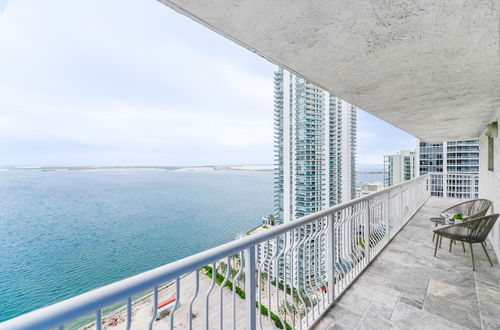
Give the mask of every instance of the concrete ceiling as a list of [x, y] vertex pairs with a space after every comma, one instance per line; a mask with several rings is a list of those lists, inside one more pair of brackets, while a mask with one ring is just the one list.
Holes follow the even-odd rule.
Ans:
[[439, 0], [284, 0], [280, 1], [258, 0], [159, 0], [167, 5], [247, 48], [317, 84], [372, 114], [426, 141], [446, 141], [477, 138], [500, 106], [500, 22], [499, 18], [500, 2], [496, 0]]

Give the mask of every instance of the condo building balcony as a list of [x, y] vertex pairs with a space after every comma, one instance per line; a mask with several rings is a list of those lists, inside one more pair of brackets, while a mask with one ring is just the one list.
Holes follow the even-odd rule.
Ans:
[[[89, 329], [244, 329], [349, 329], [353, 328], [396, 329], [498, 329], [500, 309], [500, 223], [496, 223], [489, 234], [486, 247], [493, 266], [478, 245], [464, 247], [447, 239], [432, 242], [434, 225], [429, 218], [438, 216], [444, 209], [465, 199], [484, 198], [492, 201], [491, 213], [500, 210], [500, 147], [496, 123], [500, 115], [499, 3], [490, 1], [462, 2], [416, 2], [314, 1], [273, 2], [263, 1], [211, 1], [159, 0], [164, 4], [355, 105], [426, 142], [479, 140], [479, 175], [429, 173], [369, 195], [334, 206], [281, 225], [263, 227], [251, 235], [26, 314], [0, 324], [1, 330], [82, 328]], [[471, 252], [475, 255], [475, 271], [472, 266]]]
[[450, 253], [448, 243], [438, 248], [437, 257], [433, 257], [435, 245], [431, 238], [429, 218], [435, 216], [445, 209], [464, 200], [450, 198], [430, 197], [409, 221], [401, 231], [321, 319], [314, 329], [498, 329], [500, 325], [498, 315], [500, 311], [500, 270], [497, 260], [491, 247], [487, 248], [494, 266], [490, 266], [488, 259], [479, 246], [474, 245], [473, 249], [476, 262], [476, 271], [472, 271], [470, 250], [463, 251], [461, 246], [453, 245]]

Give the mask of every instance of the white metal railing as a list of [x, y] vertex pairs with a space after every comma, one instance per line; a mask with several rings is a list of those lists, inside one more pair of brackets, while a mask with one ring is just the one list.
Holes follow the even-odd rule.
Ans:
[[430, 185], [431, 195], [434, 196], [465, 199], [475, 199], [479, 198], [479, 174], [457, 173], [430, 173]]
[[[26, 314], [0, 324], [0, 329], [23, 329], [72, 328], [86, 324], [85, 329], [118, 328], [187, 328], [192, 329], [231, 328], [235, 329], [278, 328], [311, 328], [399, 231], [430, 196], [429, 174], [383, 190], [304, 217], [295, 221], [273, 227], [200, 253]], [[158, 307], [165, 298], [176, 298], [167, 310], [159, 313]], [[107, 308], [115, 305], [121, 301], [123, 307], [107, 312]], [[93, 312], [92, 320], [81, 318]], [[132, 299], [142, 292], [142, 298]], [[80, 319], [80, 324], [74, 322]]]

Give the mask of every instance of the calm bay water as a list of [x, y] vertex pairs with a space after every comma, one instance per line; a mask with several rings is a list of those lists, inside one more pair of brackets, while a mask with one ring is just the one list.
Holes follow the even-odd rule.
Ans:
[[365, 182], [369, 183], [378, 182], [382, 182], [384, 181], [382, 173], [357, 173], [357, 178], [356, 176], [357, 181]]
[[198, 172], [171, 172], [159, 170], [110, 170], [68, 171], [10, 170], [0, 172], [0, 322], [32, 310], [162, 265], [232, 240], [238, 233], [252, 228], [261, 222], [261, 216], [272, 213], [273, 193], [272, 172], [230, 171]]

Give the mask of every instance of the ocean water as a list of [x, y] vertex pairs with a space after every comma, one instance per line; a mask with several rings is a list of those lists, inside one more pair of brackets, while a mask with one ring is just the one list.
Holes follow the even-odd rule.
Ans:
[[376, 182], [384, 182], [383, 175], [383, 173], [358, 173], [356, 179], [358, 181], [371, 183]]
[[230, 171], [195, 172], [171, 172], [160, 170], [137, 170], [46, 171], [32, 170], [16, 170], [0, 171], [0, 322], [10, 318], [179, 259], [232, 240], [238, 233], [254, 227], [261, 222], [261, 216], [272, 213], [273, 193], [272, 172]]

